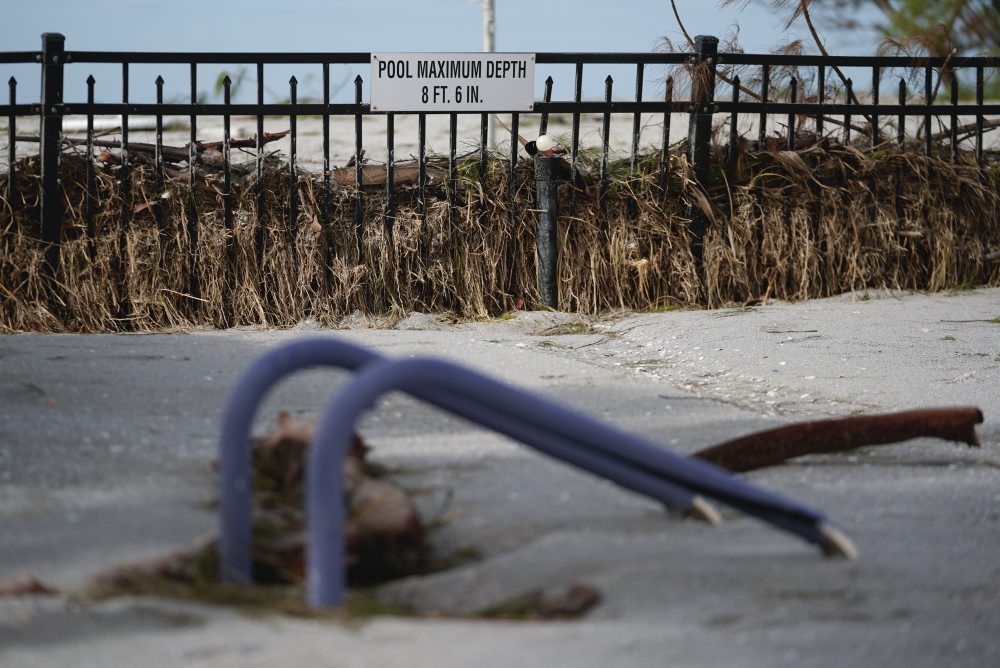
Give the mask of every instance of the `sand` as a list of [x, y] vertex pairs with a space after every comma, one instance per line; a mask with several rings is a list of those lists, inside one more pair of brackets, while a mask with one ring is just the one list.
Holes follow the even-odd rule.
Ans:
[[[445, 521], [433, 540], [439, 550], [475, 549], [482, 559], [442, 573], [400, 581], [379, 590], [379, 599], [447, 614], [418, 618], [379, 616], [361, 624], [242, 614], [236, 609], [131, 597], [86, 606], [60, 596], [0, 599], [0, 665], [13, 668], [36, 666], [244, 666], [250, 664], [349, 666], [652, 666], [918, 666], [994, 666], [1000, 658], [996, 556], [1000, 543], [1000, 289], [931, 295], [872, 292], [794, 304], [774, 303], [749, 309], [618, 315], [560, 335], [558, 326], [581, 322], [571, 313], [522, 313], [510, 320], [452, 324], [431, 314], [413, 314], [392, 330], [359, 328], [330, 332], [308, 322], [285, 331], [230, 330], [148, 335], [11, 335], [0, 338], [0, 580], [25, 573], [72, 592], [115, 563], [156, 556], [214, 527], [212, 460], [216, 454], [220, 409], [240, 372], [264, 350], [301, 337], [340, 336], [392, 356], [439, 355], [556, 399], [682, 452], [791, 420], [946, 405], [977, 404], [985, 413], [981, 450], [925, 439], [837, 456], [815, 457], [748, 475], [752, 481], [825, 510], [857, 543], [862, 557], [854, 562], [827, 561], [803, 543], [731, 512], [716, 529], [667, 515], [658, 505], [394, 394], [360, 424], [376, 458], [418, 495], [421, 511]], [[491, 622], [451, 617], [538, 588], [556, 592], [578, 582], [601, 590], [603, 602], [582, 620], [566, 622]], [[317, 370], [279, 387], [259, 414], [259, 430], [282, 408], [313, 417], [345, 376]]]

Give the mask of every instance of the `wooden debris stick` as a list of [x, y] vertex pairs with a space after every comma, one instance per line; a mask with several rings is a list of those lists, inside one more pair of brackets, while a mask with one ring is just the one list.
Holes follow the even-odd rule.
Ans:
[[[243, 139], [230, 139], [230, 148], [255, 148], [257, 143], [256, 136]], [[283, 138], [290, 134], [291, 130], [289, 129], [279, 132], [263, 132], [262, 144], [266, 144]], [[212, 142], [197, 142], [196, 146], [199, 151], [210, 150], [222, 151], [224, 145], [224, 141], [216, 141]]]
[[[211, 141], [195, 143], [198, 166], [220, 170], [223, 166], [223, 141]], [[120, 163], [119, 156], [108, 149], [122, 149], [122, 143], [117, 140], [93, 139], [93, 146], [103, 149], [96, 159], [98, 162], [115, 165]], [[362, 181], [367, 188], [383, 187], [386, 182], [386, 171], [383, 165], [366, 165], [362, 167]], [[166, 163], [187, 163], [190, 156], [189, 146], [175, 146], [163, 145], [160, 150]], [[418, 164], [396, 163], [394, 182], [398, 184], [411, 184], [417, 182]], [[332, 181], [342, 187], [354, 187], [356, 180], [356, 170], [352, 163], [344, 167], [331, 170]], [[155, 155], [156, 145], [151, 143], [128, 142], [126, 147], [131, 156], [146, 157]], [[431, 162], [427, 166], [427, 176], [429, 180], [443, 180], [447, 175], [446, 166]], [[256, 137], [230, 140], [230, 148], [256, 148]], [[291, 130], [286, 130], [279, 132], [264, 132], [262, 144], [266, 144], [285, 138]], [[86, 140], [81, 138], [63, 138], [64, 146], [73, 147], [86, 144]], [[38, 137], [20, 136], [15, 139], [22, 142], [39, 142]]]
[[864, 446], [894, 443], [920, 437], [931, 437], [963, 443], [973, 447], [981, 445], [975, 430], [975, 425], [983, 422], [983, 412], [974, 407], [920, 409], [890, 414], [813, 421], [794, 424], [751, 434], [719, 444], [696, 453], [694, 456], [735, 472], [742, 472], [777, 464], [789, 459], [809, 454], [838, 452]]
[[[188, 145], [180, 147], [164, 145], [161, 148], [165, 160], [169, 162], [187, 162], [189, 158], [189, 149]], [[154, 154], [157, 146], [153, 143], [135, 142], [128, 142], [126, 147], [130, 154]], [[220, 152], [223, 148], [223, 141], [214, 141], [210, 142], [196, 142], [195, 147], [197, 153], [208, 152]], [[231, 139], [230, 148], [255, 148], [257, 143], [256, 137], [240, 139]], [[108, 149], [122, 149], [122, 142], [117, 140], [93, 139], [92, 144], [97, 147]], [[279, 132], [264, 132], [262, 144], [266, 144], [284, 138], [290, 133], [290, 129]], [[86, 139], [80, 138], [64, 138], [63, 143], [67, 146], [78, 146], [87, 144]], [[18, 136], [15, 141], [22, 142], [38, 142], [40, 138], [31, 136]]]

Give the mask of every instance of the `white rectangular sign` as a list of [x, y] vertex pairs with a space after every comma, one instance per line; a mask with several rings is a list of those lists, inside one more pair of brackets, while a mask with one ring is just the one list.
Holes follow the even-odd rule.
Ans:
[[533, 107], [535, 54], [489, 53], [373, 53], [371, 57], [371, 110], [381, 112], [423, 112], [427, 111], [480, 112], [531, 111]]

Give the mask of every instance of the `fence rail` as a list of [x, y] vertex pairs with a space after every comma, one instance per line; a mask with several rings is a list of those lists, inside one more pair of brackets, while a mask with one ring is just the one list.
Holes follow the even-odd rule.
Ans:
[[[544, 94], [529, 113], [540, 117], [539, 133], [545, 133], [554, 115], [571, 115], [568, 155], [573, 175], [580, 171], [581, 116], [599, 114], [602, 139], [599, 182], [606, 183], [612, 115], [631, 115], [630, 168], [636, 169], [644, 114], [658, 119], [663, 131], [658, 153], [662, 184], [670, 164], [672, 116], [688, 115], [686, 155], [700, 183], [708, 179], [712, 137], [724, 138], [731, 166], [744, 146], [794, 149], [800, 139], [834, 138], [847, 143], [863, 138], [868, 147], [919, 139], [924, 153], [932, 154], [941, 138], [951, 160], [960, 160], [962, 141], [973, 142], [969, 154], [979, 163], [991, 157], [983, 136], [999, 124], [1000, 102], [984, 100], [985, 79], [1000, 69], [1000, 57], [825, 56], [717, 53], [717, 38], [700, 36], [692, 53], [536, 53], [537, 65], [574, 66], [570, 99], [553, 99], [553, 76], [544, 81]], [[130, 188], [130, 117], [155, 117], [155, 177], [162, 181], [164, 160], [164, 116], [189, 118], [189, 168], [196, 157], [199, 117], [223, 118], [225, 222], [231, 226], [232, 116], [255, 116], [257, 132], [254, 150], [258, 178], [264, 166], [264, 117], [289, 117], [289, 177], [293, 184], [303, 172], [297, 167], [297, 119], [303, 115], [322, 118], [322, 170], [317, 176], [325, 189], [331, 186], [330, 120], [337, 117], [354, 118], [356, 228], [363, 229], [364, 117], [385, 116], [385, 156], [387, 205], [391, 210], [396, 175], [395, 119], [403, 114], [373, 111], [363, 99], [364, 76], [355, 77], [353, 102], [332, 102], [330, 67], [336, 64], [367, 66], [372, 54], [328, 52], [288, 53], [122, 52], [65, 50], [63, 35], [45, 34], [41, 51], [0, 52], [0, 64], [38, 64], [41, 95], [37, 103], [18, 102], [18, 82], [11, 76], [7, 104], [0, 104], [0, 118], [7, 118], [7, 205], [17, 207], [18, 144], [37, 144], [41, 163], [40, 216], [50, 266], [57, 266], [63, 214], [59, 193], [60, 157], [65, 141], [63, 119], [69, 116], [86, 117], [88, 182], [94, 171], [94, 121], [97, 116], [120, 117], [120, 181], [123, 194]], [[189, 65], [190, 102], [164, 101], [164, 77], [156, 77], [156, 102], [130, 102], [130, 65]], [[256, 68], [256, 103], [233, 102], [233, 80], [224, 80], [222, 102], [207, 103], [199, 100], [198, 65], [245, 64]], [[322, 100], [298, 100], [298, 79], [289, 79], [287, 101], [265, 103], [265, 65], [305, 64], [322, 67]], [[95, 77], [87, 77], [87, 99], [64, 99], [66, 65], [120, 65], [120, 102], [95, 102]], [[635, 66], [633, 96], [616, 100], [613, 77], [607, 75], [603, 99], [583, 99], [584, 74], [595, 66]], [[427, 178], [426, 123], [428, 113], [449, 115], [448, 183], [453, 191], [456, 177], [456, 112], [418, 112], [418, 200], [423, 208]], [[513, 202], [518, 164], [520, 120], [526, 112], [510, 114], [509, 196]], [[868, 93], [863, 95], [834, 68], [861, 68], [872, 77]], [[481, 180], [486, 178], [488, 113], [480, 113], [478, 145]], [[691, 229], [696, 260], [701, 256], [701, 241], [707, 222], [699, 210], [691, 209]], [[882, 101], [884, 72], [909, 73], [899, 79], [897, 94]], [[18, 123], [27, 116], [39, 118], [38, 136], [17, 133]], [[297, 217], [296, 188], [292, 187], [288, 204], [290, 223]], [[93, 231], [94, 201], [86, 203], [87, 231]], [[916, 136], [908, 138], [907, 120], [919, 120]], [[943, 130], [932, 138], [931, 125], [937, 118]], [[662, 88], [654, 98], [643, 92], [651, 85]], [[122, 210], [121, 226], [129, 224], [129, 211]], [[972, 117], [974, 122], [960, 127], [960, 117]], [[922, 79], [914, 91], [907, 80]], [[752, 128], [740, 128], [750, 118]], [[963, 101], [962, 90], [973, 94]], [[196, 170], [190, 169], [192, 188]]]

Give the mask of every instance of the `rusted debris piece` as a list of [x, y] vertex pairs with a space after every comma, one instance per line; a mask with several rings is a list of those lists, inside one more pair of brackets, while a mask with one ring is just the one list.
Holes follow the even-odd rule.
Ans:
[[[315, 428], [315, 423], [295, 420], [285, 411], [281, 411], [275, 430], [265, 437], [252, 439], [252, 466], [254, 477], [253, 575], [255, 583], [270, 585], [298, 584], [304, 581], [306, 543], [304, 493], [306, 459]], [[411, 499], [404, 491], [391, 483], [377, 478], [380, 472], [366, 460], [368, 448], [357, 434], [343, 466], [345, 498], [348, 514], [345, 536], [348, 581], [353, 585], [370, 585], [426, 570], [424, 529]], [[218, 540], [214, 534], [198, 539], [190, 546], [151, 561], [124, 565], [96, 579], [96, 587], [130, 592], [167, 583], [193, 585], [214, 582], [218, 569]]]
[[894, 443], [920, 437], [933, 437], [979, 447], [980, 443], [974, 426], [983, 422], [983, 413], [976, 407], [950, 407], [913, 410], [888, 414], [813, 421], [789, 425], [748, 435], [719, 444], [694, 454], [694, 456], [735, 472], [742, 472], [777, 464], [789, 459], [809, 454], [838, 452], [864, 446]]
[[493, 619], [536, 619], [555, 620], [574, 619], [583, 615], [599, 603], [602, 598], [601, 592], [595, 588], [587, 585], [573, 584], [566, 590], [553, 595], [547, 595], [542, 589], [533, 589], [478, 611], [477, 616]]
[[17, 597], [29, 595], [52, 595], [60, 593], [56, 590], [51, 588], [32, 576], [28, 575], [19, 577], [11, 580], [0, 582], [0, 597]]

